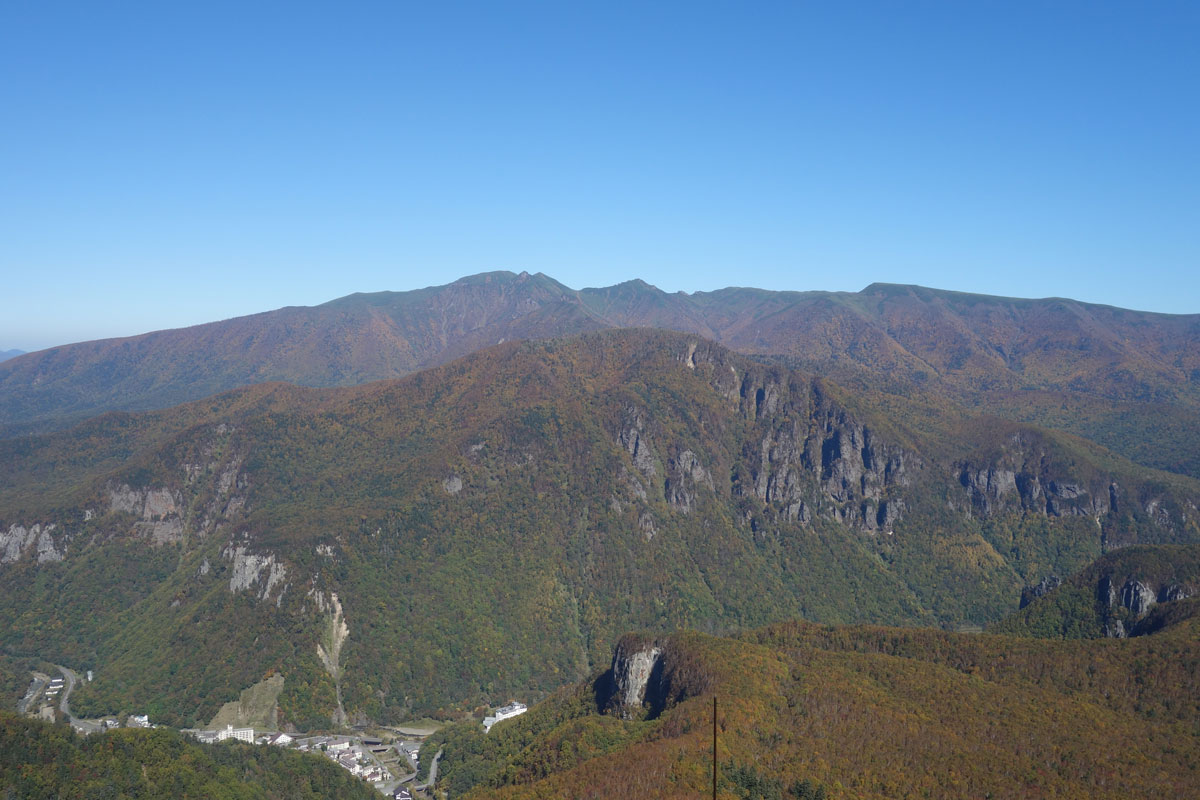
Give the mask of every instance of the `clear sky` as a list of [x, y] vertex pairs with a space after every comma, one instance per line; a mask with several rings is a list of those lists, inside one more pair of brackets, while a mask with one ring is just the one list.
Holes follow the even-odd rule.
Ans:
[[320, 303], [352, 292], [412, 289], [491, 269], [542, 271], [577, 289], [640, 277], [668, 291], [708, 290], [730, 285], [856, 291], [876, 280], [1014, 296], [1061, 296], [1176, 314], [1200, 311], [1200, 2], [963, 2], [486, 2], [74, 2], [3, 0], [0, 13], [0, 349], [27, 349], [203, 322], [290, 305]]

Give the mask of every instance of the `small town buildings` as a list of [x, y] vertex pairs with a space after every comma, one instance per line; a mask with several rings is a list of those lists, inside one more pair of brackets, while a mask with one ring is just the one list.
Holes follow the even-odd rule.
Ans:
[[148, 715], [129, 715], [127, 719], [127, 726], [132, 727], [147, 728], [151, 727]]

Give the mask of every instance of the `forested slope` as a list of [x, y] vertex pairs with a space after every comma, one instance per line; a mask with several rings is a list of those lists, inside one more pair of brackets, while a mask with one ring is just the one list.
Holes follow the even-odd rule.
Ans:
[[1154, 632], [1194, 616], [1200, 611], [1200, 547], [1194, 544], [1174, 546], [1142, 546], [1125, 548], [1105, 555], [1066, 580], [1045, 581], [1026, 592], [1020, 612], [997, 623], [993, 628], [996, 632], [1045, 637], [1084, 638], [1136, 636]]
[[881, 413], [861, 396], [813, 375], [755, 363], [698, 337], [640, 329], [537, 343], [508, 343], [400, 380], [342, 389], [260, 385], [167, 411], [99, 416], [70, 432], [0, 442], [0, 573], [10, 589], [0, 600], [0, 638], [9, 651], [97, 669], [98, 679], [77, 693], [81, 712], [140, 711], [166, 721], [196, 723], [267, 674], [283, 673], [282, 718], [309, 727], [338, 719], [338, 691], [350, 720], [391, 720], [521, 697], [531, 700], [588, 674], [626, 629], [732, 631], [797, 617], [832, 623], [982, 626], [1015, 611], [1022, 588], [1051, 573], [1070, 574], [1121, 545], [1196, 542], [1198, 485], [1192, 479], [1146, 469], [1075, 437], [994, 418], [954, 417], [935, 430]]
[[706, 796], [711, 778], [712, 699], [717, 697], [721, 798], [987, 798], [1191, 796], [1200, 782], [1200, 738], [1197, 734], [1200, 651], [1194, 622], [1164, 634], [1122, 641], [1067, 642], [866, 627], [834, 628], [789, 622], [725, 640], [686, 632], [666, 637], [631, 636], [621, 640], [609, 671], [496, 728], [487, 736], [469, 723], [444, 730], [434, 741], [445, 750], [439, 773], [441, 784], [456, 798], [612, 797], [680, 798]]

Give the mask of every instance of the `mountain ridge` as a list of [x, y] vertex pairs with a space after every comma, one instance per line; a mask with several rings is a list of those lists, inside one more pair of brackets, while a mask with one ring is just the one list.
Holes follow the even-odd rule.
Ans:
[[851, 386], [877, 388], [907, 396], [918, 393], [1009, 417], [1070, 430], [1156, 467], [1200, 476], [1200, 460], [1192, 441], [1166, 435], [1158, 422], [1167, 416], [1188, 429], [1200, 426], [1200, 315], [1167, 315], [1057, 299], [1011, 299], [896, 284], [873, 284], [860, 292], [779, 292], [734, 287], [708, 292], [668, 294], [638, 279], [609, 287], [573, 290], [543, 274], [491, 272], [416, 291], [355, 294], [310, 307], [292, 307], [193, 327], [60, 347], [23, 356], [0, 365], [0, 431], [11, 435], [57, 427], [104, 410], [140, 410], [183, 402], [249, 383], [272, 380], [319, 386], [349, 385], [408, 374], [503, 340], [556, 337], [612, 327], [659, 327], [704, 336], [744, 354], [779, 360]]

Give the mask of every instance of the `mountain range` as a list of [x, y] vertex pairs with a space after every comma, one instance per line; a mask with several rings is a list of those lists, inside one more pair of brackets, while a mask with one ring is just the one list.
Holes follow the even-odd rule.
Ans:
[[[558, 791], [630, 760], [659, 776], [670, 759], [716, 686], [740, 709], [729, 791], [890, 796], [919, 783], [937, 797], [988, 784], [1014, 747], [1037, 776], [1050, 769], [1061, 793], [1186, 785], [1192, 738], [1176, 758], [1147, 745], [1130, 756], [1125, 780], [1091, 756], [1092, 738], [1074, 737], [1043, 770], [1033, 752], [1057, 745], [1029, 716], [996, 737], [993, 766], [969, 768], [963, 743], [989, 725], [973, 708], [1046, 706], [1060, 725], [1082, 725], [1091, 713], [1138, 742], [1194, 734], [1196, 707], [1176, 690], [1195, 678], [1193, 638], [1200, 581], [1200, 490], [1195, 443], [1200, 431], [1200, 316], [1156, 315], [1060, 300], [1013, 300], [880, 284], [858, 293], [788, 293], [741, 289], [670, 295], [641, 282], [574, 291], [542, 275], [492, 273], [417, 292], [364, 295], [192, 328], [44, 350], [0, 363], [0, 666], [36, 657], [96, 672], [71, 698], [77, 714], [136, 712], [176, 725], [202, 725], [249, 686], [282, 675], [277, 712], [282, 725], [306, 730], [461, 715], [514, 698], [551, 700], [525, 722], [517, 752], [448, 732], [447, 779], [460, 789], [522, 797]], [[956, 722], [899, 770], [867, 753], [844, 757], [853, 726], [828, 734], [824, 760], [805, 759], [814, 742], [792, 736], [803, 715], [866, 721], [866, 695], [911, 739], [932, 736], [916, 708], [944, 692], [955, 698]], [[698, 676], [625, 715], [604, 697], [634, 632]], [[768, 697], [796, 695], [799, 711], [774, 709], [758, 735], [747, 731]], [[916, 776], [944, 756], [963, 777], [934, 787]], [[837, 712], [815, 700], [821, 674], [836, 675]], [[690, 792], [699, 769], [689, 757], [678, 786]], [[736, 676], [761, 666], [777, 678], [739, 683]], [[858, 762], [870, 783], [847, 783]], [[1146, 652], [1178, 663], [1148, 667]], [[651, 795], [673, 796], [655, 777]]]
[[744, 354], [781, 361], [846, 385], [943, 406], [951, 404], [1063, 429], [1094, 440], [1148, 466], [1200, 476], [1200, 315], [1168, 315], [1133, 311], [1061, 299], [1029, 300], [986, 296], [877, 283], [858, 293], [778, 292], [740, 288], [690, 294], [667, 293], [638, 280], [606, 288], [573, 290], [542, 274], [494, 272], [416, 291], [351, 295], [316, 307], [293, 307], [194, 327], [51, 348], [0, 364], [0, 433], [53, 429], [103, 411], [162, 408], [252, 383], [280, 380], [306, 386], [345, 386], [406, 375], [503, 341], [563, 336], [609, 328], [654, 327], [698, 335]]

